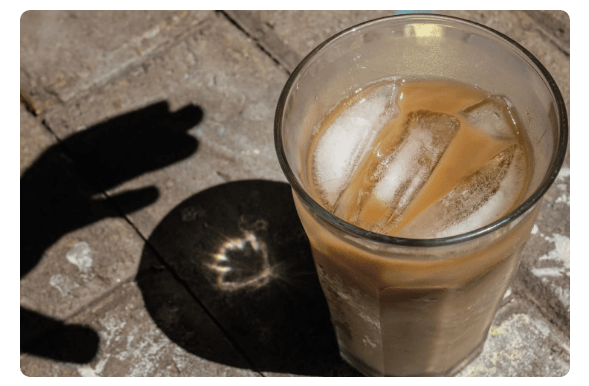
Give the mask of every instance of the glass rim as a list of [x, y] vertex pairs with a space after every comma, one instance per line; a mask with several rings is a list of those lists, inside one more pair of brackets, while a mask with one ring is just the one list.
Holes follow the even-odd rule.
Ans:
[[[309, 53], [298, 65], [288, 79], [281, 93], [276, 110], [274, 124], [274, 132], [275, 148], [280, 165], [289, 183], [300, 199], [324, 220], [342, 230], [355, 236], [382, 243], [398, 246], [423, 247], [434, 247], [461, 243], [479, 238], [506, 226], [523, 215], [539, 201], [550, 187], [556, 178], [564, 161], [568, 142], [568, 122], [565, 104], [559, 89], [556, 83], [548, 71], [537, 58], [517, 42], [505, 35], [493, 29], [478, 23], [456, 17], [436, 14], [427, 14], [415, 13], [411, 14], [393, 15], [371, 20], [352, 26], [328, 38]], [[514, 48], [528, 58], [544, 78], [556, 105], [560, 136], [557, 143], [557, 148], [548, 172], [540, 186], [523, 202], [515, 209], [500, 219], [487, 225], [468, 232], [448, 237], [427, 239], [415, 239], [395, 237], [377, 233], [358, 227], [341, 219], [330, 212], [312, 198], [298, 182], [287, 160], [282, 140], [282, 130], [283, 116], [286, 100], [295, 83], [295, 80], [308, 62], [329, 43], [349, 33], [361, 28], [395, 19], [419, 19], [442, 20], [457, 22], [480, 28], [485, 32], [493, 35]]]

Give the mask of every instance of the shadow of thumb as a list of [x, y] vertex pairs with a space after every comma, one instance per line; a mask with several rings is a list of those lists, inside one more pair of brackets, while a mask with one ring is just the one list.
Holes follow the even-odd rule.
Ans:
[[[59, 361], [75, 363], [88, 363], [95, 357], [98, 351], [100, 340], [97, 332], [89, 327], [74, 324], [70, 325], [65, 324], [61, 321], [53, 319], [32, 311], [21, 308], [20, 316], [21, 320], [20, 323], [21, 327], [20, 336], [21, 345], [20, 352]], [[45, 335], [49, 336], [36, 344], [34, 338], [37, 331], [44, 331], [51, 331]]]

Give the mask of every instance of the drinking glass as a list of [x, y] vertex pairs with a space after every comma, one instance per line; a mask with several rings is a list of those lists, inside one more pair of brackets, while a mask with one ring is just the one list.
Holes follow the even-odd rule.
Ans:
[[[326, 40], [305, 57], [289, 78], [279, 99], [275, 120], [275, 145], [280, 164], [292, 188], [297, 210], [310, 242], [317, 271], [327, 301], [342, 357], [365, 375], [379, 376], [453, 375], [480, 353], [499, 304], [516, 273], [524, 246], [530, 234], [544, 194], [556, 178], [564, 158], [568, 137], [567, 114], [561, 94], [551, 75], [535, 57], [513, 40], [483, 25], [453, 17], [419, 14], [393, 16], [370, 21], [345, 30]], [[520, 205], [504, 217], [481, 228], [450, 237], [431, 239], [405, 239], [374, 233], [355, 226], [333, 215], [311, 197], [305, 175], [307, 153], [314, 126], [343, 98], [364, 85], [391, 76], [423, 79], [434, 78], [469, 84], [491, 93], [507, 96], [519, 112], [532, 153], [533, 169], [530, 184]]]

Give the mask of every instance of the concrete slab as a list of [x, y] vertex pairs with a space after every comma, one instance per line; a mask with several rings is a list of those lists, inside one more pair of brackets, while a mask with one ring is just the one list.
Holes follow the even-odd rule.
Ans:
[[319, 44], [331, 36], [354, 25], [377, 18], [391, 15], [395, 11], [224, 11], [228, 16], [241, 28], [284, 66], [291, 73], [302, 59]]
[[570, 56], [570, 16], [564, 11], [552, 11], [530, 10], [524, 12], [537, 23], [539, 29], [555, 44], [564, 52]]
[[[221, 15], [215, 14], [201, 23], [197, 31], [158, 57], [147, 61], [135, 73], [119, 78], [88, 97], [54, 110], [47, 115], [48, 124], [64, 142], [72, 158], [87, 165], [111, 196], [126, 190], [155, 186], [159, 195], [155, 204], [128, 217], [147, 238], [157, 223], [182, 200], [208, 187], [231, 180], [250, 178], [285, 180], [276, 158], [273, 140], [273, 122], [276, 103], [287, 76], [270, 58]], [[130, 203], [114, 198], [124, 211]]]
[[570, 366], [570, 349], [568, 339], [556, 328], [552, 325], [525, 299], [514, 297], [500, 308], [493, 322], [481, 355], [468, 365], [457, 376], [479, 377], [483, 376], [506, 377], [518, 377], [563, 376], [568, 373]]
[[156, 54], [180, 39], [212, 11], [27, 11], [21, 17], [20, 43], [21, 81], [21, 89], [31, 102], [35, 111], [40, 114], [56, 102], [71, 100], [74, 96], [91, 88], [104, 83], [128, 69], [141, 63], [145, 58]]
[[96, 188], [82, 177], [76, 166], [63, 153], [53, 137], [32, 115], [21, 106], [21, 283], [21, 342], [23, 350], [48, 329], [61, 328], [64, 320], [76, 313], [93, 300], [103, 295], [134, 276], [140, 259], [143, 241], [137, 233]]
[[32, 165], [36, 158], [48, 148], [56, 143], [56, 138], [36, 119], [28, 112], [23, 104], [20, 104], [20, 175], [21, 177], [28, 167]]
[[[251, 365], [240, 355], [194, 299], [153, 256], [146, 252], [137, 282], [126, 283], [68, 322], [86, 326], [97, 332], [100, 340], [98, 353], [82, 363], [61, 360], [54, 352], [67, 345], [70, 350], [84, 356], [84, 340], [71, 340], [66, 334], [58, 333], [47, 338], [36, 348], [37, 352], [56, 359], [51, 360], [31, 355], [21, 356], [21, 371], [28, 376], [238, 376], [242, 377], [259, 376], [257, 372], [250, 370]], [[152, 292], [146, 305], [140, 287], [150, 288], [153, 282], [158, 282], [158, 294]], [[164, 331], [173, 335], [168, 337], [157, 325], [165, 325]], [[182, 340], [179, 346], [174, 340]]]

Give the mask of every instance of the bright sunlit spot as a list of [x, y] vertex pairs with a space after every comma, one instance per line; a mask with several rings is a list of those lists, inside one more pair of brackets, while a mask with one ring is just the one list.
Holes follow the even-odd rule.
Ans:
[[309, 291], [309, 280], [313, 281], [316, 271], [311, 267], [302, 268], [301, 264], [306, 264], [307, 260], [298, 258], [276, 261], [270, 256], [268, 246], [261, 237], [256, 235], [256, 232], [265, 232], [268, 226], [267, 220], [259, 219], [252, 222], [241, 218], [239, 227], [242, 237], [229, 237], [214, 228], [208, 228], [215, 231], [220, 238], [221, 244], [215, 253], [211, 253], [212, 262], [204, 264], [215, 273], [216, 277], [213, 282], [220, 289], [224, 291], [245, 290], [256, 290], [274, 281], [287, 285], [298, 291], [306, 293]]
[[257, 238], [255, 234], [249, 231], [245, 231], [243, 237], [229, 239], [222, 244], [217, 253], [213, 254], [214, 262], [208, 266], [218, 273], [217, 282], [217, 286], [223, 290], [234, 290], [249, 287], [252, 289], [258, 288], [266, 284], [272, 278], [273, 270], [269, 263], [267, 247], [265, 243]]

